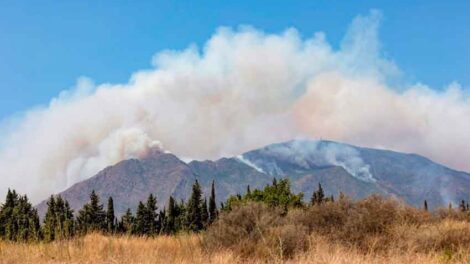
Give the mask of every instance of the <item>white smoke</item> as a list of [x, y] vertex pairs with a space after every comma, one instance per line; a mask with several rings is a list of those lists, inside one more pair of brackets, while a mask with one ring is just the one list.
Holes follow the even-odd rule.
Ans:
[[85, 79], [79, 82], [76, 89], [62, 93], [46, 107], [33, 109], [14, 119], [4, 121], [0, 154], [0, 167], [2, 171], [1, 193], [12, 187], [23, 193], [27, 193], [36, 201], [91, 176], [104, 167], [130, 157], [138, 157], [160, 142], [164, 148], [178, 155], [199, 159], [233, 155], [268, 144], [298, 137], [325, 138], [373, 147], [382, 147], [422, 154], [450, 166], [470, 171], [470, 101], [457, 83], [439, 92], [419, 83], [405, 88], [387, 85], [400, 75], [398, 68], [391, 62], [383, 58], [377, 36], [380, 14], [374, 10], [369, 16], [355, 18], [340, 48], [336, 50], [328, 43], [323, 32], [303, 40], [295, 29], [289, 29], [281, 34], [269, 34], [247, 27], [236, 30], [220, 27], [200, 51], [194, 45], [183, 51], [163, 51], [154, 56], [154, 69], [134, 73], [128, 84], [107, 84], [95, 85]]
[[342, 167], [352, 176], [362, 181], [369, 182], [377, 182], [370, 171], [370, 166], [364, 162], [359, 152], [354, 148], [346, 144], [324, 141], [297, 139], [286, 143], [270, 145], [260, 150], [263, 157], [259, 159], [255, 157], [251, 160], [243, 155], [237, 156], [241, 161], [259, 171], [274, 175], [285, 175], [289, 173], [283, 170], [282, 166], [280, 167], [278, 163], [292, 165], [303, 170], [310, 170], [314, 168], [334, 165]]

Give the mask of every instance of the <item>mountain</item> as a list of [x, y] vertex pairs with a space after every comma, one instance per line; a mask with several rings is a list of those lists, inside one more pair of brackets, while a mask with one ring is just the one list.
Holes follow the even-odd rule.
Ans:
[[[327, 194], [337, 195], [343, 192], [354, 198], [359, 198], [375, 193], [396, 197], [416, 206], [421, 206], [425, 198], [432, 207], [470, 198], [470, 174], [450, 169], [419, 155], [402, 153], [385, 150], [358, 147], [331, 141], [294, 140], [286, 142], [274, 144], [258, 149], [250, 151], [236, 157], [224, 158], [214, 161], [193, 161], [185, 163], [173, 154], [154, 149], [145, 158], [124, 160], [101, 171], [96, 175], [69, 188], [59, 194], [69, 201], [72, 208], [77, 211], [88, 201], [89, 193], [95, 189], [104, 204], [109, 196], [113, 197], [115, 204], [115, 210], [118, 215], [123, 214], [127, 208], [135, 209], [139, 200], [145, 200], [150, 193], [157, 194], [158, 206], [162, 209], [171, 194], [177, 199], [186, 199], [190, 192], [191, 186], [196, 179], [200, 182], [205, 193], [209, 194], [211, 182], [216, 182], [216, 196], [219, 202], [224, 200], [231, 194], [244, 193], [248, 184], [252, 188], [262, 188], [274, 178], [288, 177], [295, 192], [304, 192], [306, 200], [321, 182]], [[45, 213], [47, 201], [43, 201], [37, 207], [41, 216]]]

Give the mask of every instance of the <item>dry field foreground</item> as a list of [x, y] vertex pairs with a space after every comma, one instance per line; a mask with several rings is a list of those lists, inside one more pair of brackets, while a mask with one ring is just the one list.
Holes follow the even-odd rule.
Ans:
[[308, 250], [295, 255], [293, 259], [282, 261], [281, 257], [274, 252], [272, 258], [264, 259], [241, 260], [230, 251], [222, 251], [210, 253], [203, 249], [200, 236], [194, 235], [183, 235], [171, 237], [162, 236], [154, 238], [106, 236], [98, 234], [91, 234], [84, 237], [62, 242], [25, 244], [5, 242], [0, 242], [0, 263], [7, 263], [245, 263], [346, 263], [350, 264], [361, 263], [404, 263], [408, 264], [417, 263], [470, 263], [470, 249], [461, 249], [451, 253], [446, 251], [426, 253], [416, 253], [410, 250], [405, 251], [398, 249], [377, 253], [362, 253], [356, 250], [336, 244], [332, 244], [317, 238], [311, 237]]

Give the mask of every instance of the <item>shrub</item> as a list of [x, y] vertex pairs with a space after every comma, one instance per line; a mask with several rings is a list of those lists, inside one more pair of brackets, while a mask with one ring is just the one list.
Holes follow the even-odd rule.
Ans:
[[308, 231], [306, 227], [297, 225], [289, 224], [283, 216], [283, 210], [278, 208], [273, 208], [261, 203], [246, 203], [248, 204], [235, 206], [229, 211], [221, 213], [218, 220], [208, 229], [203, 238], [203, 244], [208, 250], [215, 251], [222, 249], [229, 249], [234, 251], [242, 257], [259, 257], [273, 259], [282, 259], [290, 257], [298, 250], [305, 250], [307, 246]]

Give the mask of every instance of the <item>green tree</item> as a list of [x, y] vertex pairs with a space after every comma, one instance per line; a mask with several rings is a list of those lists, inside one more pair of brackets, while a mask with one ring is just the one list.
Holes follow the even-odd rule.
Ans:
[[202, 217], [202, 193], [201, 188], [197, 180], [196, 180], [194, 184], [193, 184], [191, 196], [188, 202], [187, 209], [187, 228], [192, 231], [198, 232], [198, 231], [202, 230], [203, 226]]
[[65, 199], [64, 208], [65, 220], [64, 225], [65, 233], [65, 237], [69, 238], [73, 236], [75, 233], [75, 223], [73, 211], [70, 206], [68, 201], [66, 200]]
[[204, 202], [202, 202], [201, 211], [201, 220], [203, 224], [203, 226], [206, 226], [209, 222], [209, 215], [207, 203], [207, 199], [204, 199]]
[[278, 181], [274, 178], [272, 185], [268, 185], [262, 190], [256, 189], [252, 191], [249, 195], [247, 194], [244, 196], [239, 195], [235, 196], [230, 196], [224, 205], [226, 210], [230, 210], [232, 206], [237, 204], [244, 203], [251, 201], [258, 202], [262, 202], [267, 204], [273, 207], [281, 207], [287, 212], [287, 207], [299, 207], [303, 206], [302, 201], [303, 197], [303, 193], [295, 194], [291, 192], [289, 179], [285, 178]]
[[[213, 180], [211, 187], [211, 192], [209, 200], [209, 223], [210, 223], [214, 222], [217, 217], [218, 212], [217, 211], [216, 203], [215, 188], [215, 184]], [[249, 189], [249, 186], [248, 187]]]
[[41, 236], [40, 224], [37, 212], [33, 207], [26, 196], [19, 196], [15, 191], [8, 190], [5, 203], [2, 206], [0, 210], [0, 234], [3, 239], [15, 241], [28, 241], [39, 240]]
[[122, 216], [120, 221], [118, 225], [118, 229], [121, 233], [132, 234], [135, 232], [135, 218], [132, 213], [130, 208], [128, 208], [125, 214]]
[[311, 205], [315, 205], [323, 203], [325, 200], [325, 195], [322, 187], [320, 183], [319, 182], [317, 191], [313, 192], [311, 200]]
[[156, 197], [152, 194], [150, 194], [147, 200], [146, 206], [145, 217], [145, 222], [147, 226], [146, 228], [147, 230], [146, 234], [153, 235], [159, 231], [158, 229], [158, 225], [157, 216], [158, 218], [157, 209], [157, 202]]
[[77, 219], [78, 228], [81, 233], [86, 233], [92, 231], [101, 231], [106, 230], [106, 213], [103, 208], [103, 204], [100, 204], [99, 198], [96, 194], [94, 189], [90, 195], [90, 202], [84, 205], [82, 209], [79, 212]]
[[47, 241], [52, 241], [55, 239], [56, 223], [56, 210], [55, 199], [53, 195], [52, 194], [47, 202], [47, 210], [45, 215], [43, 227], [43, 231], [44, 239]]
[[146, 208], [144, 204], [140, 201], [139, 202], [136, 213], [135, 222], [135, 228], [134, 230], [136, 234], [141, 235], [148, 233], [148, 226], [146, 222]]
[[12, 218], [13, 213], [14, 209], [18, 204], [19, 200], [19, 197], [15, 190], [12, 191], [8, 189], [5, 202], [2, 207], [0, 211], [0, 236], [6, 239], [12, 240], [15, 232], [15, 224]]
[[176, 233], [176, 222], [178, 215], [178, 210], [177, 205], [173, 197], [171, 195], [169, 198], [168, 205], [168, 209], [166, 213], [166, 223], [164, 228], [164, 232], [167, 234], [172, 234]]
[[106, 217], [107, 231], [110, 233], [114, 233], [115, 231], [115, 220], [114, 205], [113, 198], [110, 196], [108, 199], [107, 209], [106, 212]]
[[12, 234], [14, 241], [34, 241], [39, 240], [40, 236], [40, 232], [39, 217], [36, 210], [29, 201], [26, 195], [19, 197], [17, 206], [14, 207], [12, 218], [13, 222], [15, 222], [16, 229], [16, 233]]

